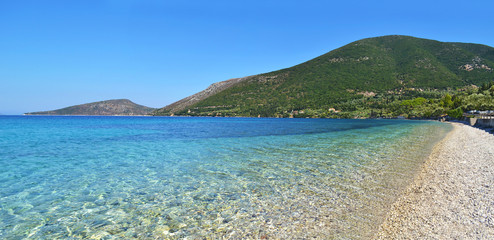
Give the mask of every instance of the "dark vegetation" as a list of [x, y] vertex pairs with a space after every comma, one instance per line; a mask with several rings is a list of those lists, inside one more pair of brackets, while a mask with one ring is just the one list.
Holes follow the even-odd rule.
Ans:
[[155, 112], [156, 115], [218, 116], [304, 117], [357, 118], [382, 117], [433, 118], [443, 115], [458, 116], [464, 111], [471, 110], [494, 109], [492, 81], [494, 80], [494, 48], [485, 45], [461, 43], [448, 43], [405, 36], [387, 36], [359, 40], [309, 61], [293, 67], [255, 76], [245, 81], [240, 82], [201, 101], [174, 112], [169, 111], [166, 107]]

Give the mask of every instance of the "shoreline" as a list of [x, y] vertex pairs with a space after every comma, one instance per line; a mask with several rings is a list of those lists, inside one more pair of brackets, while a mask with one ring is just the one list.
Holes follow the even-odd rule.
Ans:
[[445, 138], [435, 145], [431, 154], [417, 173], [412, 182], [393, 205], [374, 238], [375, 239], [485, 239], [494, 237], [494, 165], [494, 135], [477, 128], [459, 123], [451, 123], [454, 128]]

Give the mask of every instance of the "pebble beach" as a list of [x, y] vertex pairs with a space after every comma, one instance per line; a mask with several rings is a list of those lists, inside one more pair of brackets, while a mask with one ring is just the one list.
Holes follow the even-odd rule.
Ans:
[[494, 134], [487, 131], [459, 123], [453, 123], [454, 129], [447, 137], [437, 144], [429, 158], [417, 174], [412, 184], [407, 188], [399, 199], [395, 202], [374, 239], [494, 239]]

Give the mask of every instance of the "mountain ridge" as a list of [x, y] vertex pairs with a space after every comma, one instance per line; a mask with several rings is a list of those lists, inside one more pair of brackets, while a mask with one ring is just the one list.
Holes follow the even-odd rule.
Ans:
[[209, 97], [240, 82], [241, 82], [246, 80], [254, 76], [249, 76], [241, 78], [234, 78], [227, 80], [219, 82], [214, 83], [209, 86], [204, 90], [190, 96], [168, 105], [166, 106], [172, 111], [179, 111], [183, 109], [187, 106], [194, 104]]
[[113, 100], [108, 100], [89, 103], [71, 106], [55, 110], [25, 113], [25, 115], [83, 115], [106, 116], [130, 116], [151, 115], [149, 114], [156, 109], [137, 104], [127, 99], [111, 99]]
[[[417, 91], [436, 91], [459, 88], [486, 83], [494, 79], [494, 48], [481, 44], [446, 42], [400, 35], [390, 35], [381, 37], [367, 38], [353, 42], [295, 66], [266, 73], [245, 77], [226, 86], [217, 91], [202, 91], [202, 97], [191, 101], [180, 100], [181, 104], [174, 103], [157, 110], [152, 114], [159, 115], [227, 116], [260, 116], [271, 117], [285, 115], [290, 112], [306, 109], [340, 109], [344, 111], [351, 101], [359, 99], [366, 95], [394, 95], [398, 97], [407, 97], [400, 93], [413, 89]], [[194, 95], [187, 97], [192, 99]]]

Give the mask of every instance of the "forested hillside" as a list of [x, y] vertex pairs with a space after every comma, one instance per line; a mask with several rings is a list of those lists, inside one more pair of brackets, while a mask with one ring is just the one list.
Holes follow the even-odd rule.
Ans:
[[[186, 102], [178, 108], [165, 107], [155, 112], [156, 115], [227, 116], [298, 117], [366, 117], [427, 116], [431, 117], [445, 113], [450, 108], [434, 108], [447, 95], [451, 96], [474, 91], [479, 87], [494, 81], [494, 48], [485, 45], [462, 43], [450, 43], [404, 36], [385, 36], [356, 41], [311, 60], [293, 67], [272, 72], [239, 79], [218, 91], [208, 91], [194, 102]], [[412, 111], [425, 104], [431, 108], [417, 115]]]

